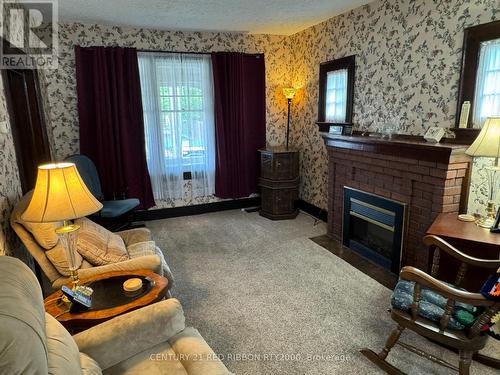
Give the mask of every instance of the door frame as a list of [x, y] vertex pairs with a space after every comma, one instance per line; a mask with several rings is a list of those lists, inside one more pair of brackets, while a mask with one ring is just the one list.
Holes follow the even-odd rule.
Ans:
[[[22, 73], [22, 69], [1, 69], [1, 78], [3, 82], [8, 113], [11, 126], [11, 131], [14, 143], [16, 158], [22, 190], [22, 193], [25, 194], [34, 187], [30, 186], [27, 179], [27, 171], [24, 170], [24, 166], [21, 160], [21, 156], [23, 152], [23, 147], [20, 140], [22, 136], [19, 132], [19, 129], [15, 126], [16, 120], [12, 94], [8, 75], [11, 70]], [[30, 69], [34, 76], [34, 85], [36, 102], [38, 110], [38, 116], [40, 120], [40, 125], [43, 130], [41, 133], [41, 144], [47, 153], [50, 160], [52, 160], [52, 155], [50, 145], [48, 141], [47, 128], [43, 103], [40, 86], [38, 71], [35, 69]], [[26, 54], [21, 50], [9, 46], [9, 50], [19, 54]], [[0, 37], [0, 41], [5, 47], [6, 41]]]

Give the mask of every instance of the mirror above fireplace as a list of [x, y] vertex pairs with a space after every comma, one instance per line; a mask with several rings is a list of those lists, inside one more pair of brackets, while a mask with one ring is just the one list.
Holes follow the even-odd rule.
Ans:
[[[460, 78], [460, 83], [456, 116], [456, 128], [481, 128], [486, 117], [500, 115], [500, 21], [491, 22], [467, 28], [464, 33], [462, 68]], [[469, 115], [462, 115], [462, 108], [465, 102], [470, 102]]]
[[352, 123], [353, 111], [354, 90], [355, 68], [355, 56], [348, 56], [320, 64], [319, 91], [318, 123], [339, 124], [348, 124]]

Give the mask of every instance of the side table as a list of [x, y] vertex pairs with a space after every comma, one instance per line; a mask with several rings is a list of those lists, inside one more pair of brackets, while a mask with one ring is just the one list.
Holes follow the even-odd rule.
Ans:
[[[139, 270], [137, 271], [115, 271], [102, 274], [89, 278], [81, 280], [79, 284], [91, 287], [94, 291], [92, 298], [92, 307], [87, 310], [73, 313], [69, 312], [69, 305], [62, 302], [61, 298], [63, 294], [60, 289], [47, 297], [44, 302], [46, 312], [53, 316], [67, 329], [72, 333], [76, 333], [89, 328], [117, 316], [136, 309], [143, 307], [161, 300], [165, 297], [169, 280], [149, 270]], [[123, 289], [123, 282], [131, 278], [141, 278], [143, 282], [142, 290], [133, 295], [126, 295]]]
[[296, 206], [296, 202], [298, 198], [299, 178], [299, 151], [292, 149], [288, 149], [279, 145], [279, 147], [269, 147], [265, 149], [260, 149], [261, 159], [261, 176], [259, 179], [259, 185], [261, 192], [261, 209], [259, 213], [262, 216], [274, 220], [294, 219], [298, 214], [298, 210]]
[[[491, 233], [488, 229], [482, 228], [471, 222], [465, 222], [458, 220], [457, 214], [440, 214], [426, 232], [429, 235], [435, 235], [440, 237], [465, 254], [478, 258], [485, 259], [500, 259], [500, 234], [496, 233]], [[484, 274], [484, 269], [482, 272], [477, 269], [470, 267], [467, 272], [462, 286], [470, 291], [477, 292], [489, 276]], [[438, 275], [441, 280], [453, 282], [460, 263], [446, 254], [444, 254], [440, 262], [445, 263], [450, 265], [444, 268]], [[432, 261], [432, 254], [429, 254], [430, 264]]]

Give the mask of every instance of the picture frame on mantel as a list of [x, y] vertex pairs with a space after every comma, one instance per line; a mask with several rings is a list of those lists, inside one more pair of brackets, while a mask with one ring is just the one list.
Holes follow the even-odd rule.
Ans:
[[325, 132], [334, 135], [340, 135], [351, 136], [353, 132], [353, 124], [351, 123], [342, 123], [320, 122], [315, 122], [318, 126], [320, 132]]

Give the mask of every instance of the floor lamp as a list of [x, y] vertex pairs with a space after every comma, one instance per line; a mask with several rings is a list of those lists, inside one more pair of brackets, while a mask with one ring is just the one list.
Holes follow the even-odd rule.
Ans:
[[287, 98], [288, 106], [287, 124], [286, 139], [286, 148], [288, 151], [289, 141], [290, 122], [291, 118], [291, 102], [297, 91], [298, 90], [292, 87], [288, 87], [290, 88], [283, 88], [283, 93], [286, 98]]
[[500, 168], [499, 157], [500, 159], [500, 117], [488, 117], [484, 123], [480, 133], [476, 139], [466, 151], [467, 154], [473, 157], [486, 157], [495, 158], [495, 162], [493, 166], [489, 166], [485, 168], [488, 175], [489, 193], [487, 207], [486, 209], [487, 213], [486, 217], [481, 219], [477, 224], [482, 227], [486, 228], [490, 228], [494, 225], [496, 211], [495, 210], [495, 199], [499, 183], [498, 179]]
[[72, 223], [71, 220], [84, 217], [100, 210], [102, 205], [90, 192], [86, 186], [73, 163], [60, 163], [39, 166], [36, 183], [30, 203], [21, 217], [24, 221], [37, 223], [62, 222], [62, 225], [55, 230], [64, 248], [73, 285], [75, 290], [79, 282], [75, 257], [77, 232], [80, 227], [76, 224]]

